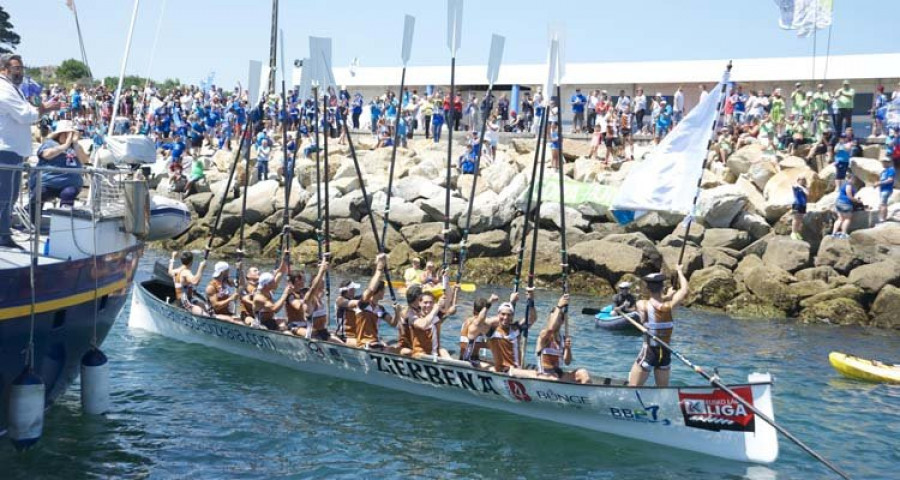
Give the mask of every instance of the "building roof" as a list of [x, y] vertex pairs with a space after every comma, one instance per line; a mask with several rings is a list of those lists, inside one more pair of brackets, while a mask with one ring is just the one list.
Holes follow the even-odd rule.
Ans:
[[[668, 84], [683, 83], [716, 82], [720, 79], [728, 59], [710, 60], [586, 63], [568, 63], [563, 81], [566, 85]], [[732, 79], [738, 82], [803, 81], [812, 79], [812, 57], [799, 57], [737, 59], [733, 61]], [[863, 55], [834, 55], [827, 58], [827, 80], [858, 79], [889, 79], [898, 77], [897, 65], [900, 65], [900, 54], [867, 54]], [[357, 67], [353, 76], [348, 68], [336, 68], [334, 73], [337, 84], [359, 87], [392, 85], [399, 82], [401, 69], [399, 65], [395, 67]], [[542, 64], [503, 64], [500, 69], [497, 85], [540, 85], [546, 82], [546, 66]], [[411, 85], [448, 85], [450, 78], [449, 65], [408, 67], [406, 84]], [[456, 66], [456, 84], [461, 86], [486, 85], [486, 65]], [[815, 79], [825, 79], [826, 57], [820, 55], [816, 60]]]

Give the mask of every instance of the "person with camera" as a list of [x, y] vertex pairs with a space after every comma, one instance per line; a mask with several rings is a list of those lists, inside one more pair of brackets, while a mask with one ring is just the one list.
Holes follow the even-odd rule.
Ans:
[[837, 238], [844, 239], [848, 238], [848, 230], [854, 211], [861, 210], [865, 210], [865, 206], [857, 196], [857, 190], [854, 184], [855, 174], [848, 172], [845, 181], [840, 185], [838, 197], [835, 203], [835, 209], [838, 216], [833, 228], [832, 237]]

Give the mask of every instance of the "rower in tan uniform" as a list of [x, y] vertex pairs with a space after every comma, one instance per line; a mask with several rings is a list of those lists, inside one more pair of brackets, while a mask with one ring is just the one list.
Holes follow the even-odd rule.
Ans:
[[[637, 310], [641, 315], [642, 321], [649, 332], [669, 344], [674, 328], [673, 310], [682, 302], [689, 292], [688, 283], [683, 272], [683, 265], [677, 265], [676, 270], [679, 281], [679, 288], [670, 296], [663, 296], [665, 277], [662, 273], [647, 274], [643, 279], [647, 286], [650, 296], [649, 300], [641, 300], [637, 302]], [[657, 387], [664, 387], [669, 385], [671, 358], [671, 352], [648, 336], [644, 334], [644, 343], [640, 353], [631, 369], [629, 377], [629, 385], [636, 386], [641, 386], [645, 384], [652, 369]]]
[[499, 300], [499, 297], [493, 293], [489, 299], [479, 298], [474, 302], [473, 311], [473, 316], [465, 319], [461, 328], [459, 346], [460, 350], [459, 355], [460, 360], [475, 362], [477, 364], [481, 359], [480, 354], [482, 349], [488, 349], [487, 338], [489, 328], [484, 321], [491, 306]]
[[[434, 294], [428, 291], [424, 291], [419, 299], [419, 307], [416, 313], [416, 317], [411, 321], [412, 351], [412, 356], [425, 356], [447, 358], [452, 358], [447, 350], [440, 347], [440, 326], [447, 318], [456, 312], [459, 286], [453, 288], [449, 295], [444, 295], [439, 302], [435, 302]], [[449, 283], [449, 273], [444, 273], [445, 284]]]
[[346, 280], [340, 285], [339, 294], [335, 301], [336, 315], [338, 326], [337, 336], [349, 346], [356, 346], [356, 335], [357, 323], [355, 310], [359, 300], [356, 295], [356, 291], [360, 288], [360, 285], [350, 280]]
[[384, 297], [386, 284], [383, 279], [387, 256], [383, 253], [376, 256], [376, 270], [356, 308], [357, 329], [356, 341], [357, 347], [369, 349], [385, 349], [386, 345], [380, 340], [378, 330], [378, 321], [384, 321], [393, 327], [397, 327], [397, 318], [396, 313], [399, 308], [399, 304], [394, 304], [395, 315], [391, 316], [379, 303]]
[[195, 315], [205, 315], [207, 311], [206, 305], [200, 299], [195, 297], [195, 291], [201, 280], [203, 270], [205, 266], [205, 260], [201, 261], [196, 274], [192, 273], [190, 268], [193, 262], [193, 254], [189, 251], [183, 251], [180, 256], [181, 265], [177, 268], [173, 268], [175, 260], [178, 256], [178, 252], [173, 252], [169, 266], [169, 273], [173, 279], [177, 301], [179, 305]]
[[311, 300], [322, 290], [324, 282], [324, 277], [329, 267], [328, 261], [322, 261], [317, 274], [309, 288], [305, 287], [305, 278], [302, 271], [291, 272], [288, 276], [288, 281], [292, 287], [292, 291], [289, 295], [285, 304], [285, 309], [288, 331], [297, 336], [306, 336], [310, 325], [308, 312]]
[[289, 296], [293, 291], [293, 286], [289, 283], [278, 300], [274, 300], [274, 292], [277, 287], [275, 276], [271, 273], [267, 272], [260, 275], [257, 292], [253, 296], [253, 310], [255, 317], [255, 322], [253, 326], [258, 328], [261, 326], [267, 329], [277, 331], [285, 331], [287, 328], [287, 321], [283, 318], [276, 318], [276, 314], [283, 308]]
[[[484, 332], [485, 327], [493, 330], [488, 339], [488, 345], [491, 351], [494, 364], [491, 370], [500, 373], [507, 373], [513, 376], [528, 377], [536, 377], [536, 372], [520, 368], [519, 361], [519, 335], [521, 327], [524, 323], [525, 319], [514, 323], [515, 304], [518, 299], [518, 293], [513, 293], [509, 302], [501, 304], [498, 309], [498, 316], [476, 321], [474, 328]], [[529, 326], [535, 322], [536, 314], [533, 301], [534, 295], [534, 288], [527, 288], [526, 293], [528, 301], [526, 318]]]
[[215, 264], [214, 268], [213, 277], [209, 282], [206, 289], [206, 295], [209, 306], [208, 314], [217, 318], [233, 322], [239, 323], [234, 313], [234, 302], [238, 299], [239, 294], [229, 276], [230, 269], [228, 262], [220, 261]]
[[560, 367], [560, 359], [566, 365], [570, 365], [572, 360], [571, 338], [567, 337], [561, 341], [560, 330], [566, 320], [569, 301], [569, 294], [564, 294], [559, 299], [557, 305], [549, 315], [547, 325], [540, 333], [537, 340], [536, 351], [538, 358], [538, 373], [541, 377], [560, 381], [585, 384], [590, 383], [590, 376], [587, 370], [582, 368], [567, 372]]

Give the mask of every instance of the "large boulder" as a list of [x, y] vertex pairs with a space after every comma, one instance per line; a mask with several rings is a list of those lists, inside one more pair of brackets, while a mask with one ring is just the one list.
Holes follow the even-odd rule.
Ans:
[[763, 214], [765, 213], [766, 203], [765, 199], [761, 191], [763, 187], [758, 187], [750, 180], [746, 176], [738, 177], [734, 185], [746, 196], [748, 205], [747, 209], [750, 213]]
[[[278, 182], [274, 180], [265, 180], [249, 187], [247, 191], [247, 204], [245, 212], [243, 216], [246, 223], [251, 225], [261, 221], [270, 216], [275, 210], [275, 196], [279, 186]], [[243, 199], [239, 198], [226, 203], [223, 214], [230, 216], [241, 217]]]
[[837, 298], [814, 304], [802, 311], [800, 315], [801, 322], [810, 323], [820, 323], [842, 325], [865, 325], [869, 323], [869, 320], [864, 309], [855, 301], [848, 298]]
[[800, 281], [793, 283], [788, 286], [790, 292], [802, 300], [824, 292], [831, 288], [829, 284], [822, 280], [811, 280], [807, 281]]
[[872, 228], [864, 229], [853, 231], [850, 235], [853, 243], [861, 245], [881, 246], [885, 245], [900, 246], [900, 223], [891, 222], [887, 222]]
[[[310, 192], [302, 188], [296, 179], [292, 179], [289, 202], [289, 209], [293, 212], [298, 212], [303, 209], [312, 196]], [[276, 210], [283, 209], [285, 205], [285, 196], [284, 187], [279, 187], [275, 193], [274, 202], [274, 206]]]
[[[410, 225], [417, 225], [427, 221], [428, 216], [423, 210], [413, 203], [407, 202], [400, 199], [396, 199], [392, 201], [389, 214], [389, 222], [393, 225], [399, 228]], [[381, 209], [375, 209], [374, 211], [378, 216], [383, 218], [383, 208]]]
[[574, 180], [581, 182], [594, 182], [598, 176], [604, 173], [605, 169], [603, 163], [599, 160], [587, 158], [578, 158], [574, 163]]
[[[415, 202], [428, 216], [431, 221], [443, 221], [445, 216], [445, 197], [442, 196], [421, 200]], [[461, 215], [465, 213], [467, 209], [467, 202], [457, 197], [450, 197], [450, 223], [457, 223]]]
[[740, 188], [733, 185], [725, 185], [708, 190], [701, 191], [695, 211], [696, 220], [708, 227], [717, 228], [728, 228], [734, 219], [744, 208], [747, 203], [747, 198]]
[[571, 207], [566, 206], [562, 215], [560, 211], [560, 204], [556, 203], [542, 203], [539, 214], [540, 216], [540, 224], [541, 228], [561, 230], [563, 219], [567, 230], [575, 228], [583, 231], [588, 230], [588, 222], [581, 215], [578, 211]]
[[824, 238], [820, 245], [815, 261], [815, 266], [830, 266], [843, 275], [847, 275], [850, 271], [864, 263], [855, 253], [849, 241], [845, 239], [838, 239], [829, 236]]
[[659, 270], [647, 257], [642, 249], [628, 245], [610, 242], [603, 240], [596, 240], [579, 243], [569, 249], [569, 263], [577, 269], [589, 271], [606, 279], [611, 283], [617, 283], [623, 275], [628, 274], [645, 275]]
[[630, 232], [640, 232], [655, 240], [660, 240], [673, 232], [674, 228], [681, 223], [683, 216], [671, 213], [651, 211], [643, 215], [633, 222], [626, 225], [626, 230]]
[[789, 272], [795, 272], [809, 266], [810, 262], [810, 253], [809, 244], [800, 240], [795, 240], [788, 237], [777, 236], [770, 239], [762, 259], [764, 263], [776, 266]]
[[745, 175], [758, 189], [762, 190], [771, 178], [775, 176], [778, 172], [775, 163], [768, 161], [763, 161], [752, 164]]
[[799, 298], [789, 290], [788, 285], [796, 279], [788, 272], [776, 266], [763, 263], [762, 265], [754, 269], [744, 278], [744, 282], [748, 289], [757, 297], [768, 302], [781, 311], [791, 314], [796, 310]]
[[207, 213], [214, 194], [211, 192], [207, 192], [203, 193], [198, 193], [186, 197], [185, 202], [196, 214], [197, 218], [202, 218]]
[[436, 184], [429, 178], [418, 176], [407, 176], [394, 182], [392, 194], [409, 202], [413, 202], [420, 199], [426, 199], [443, 198], [446, 190]]
[[534, 151], [534, 147], [535, 143], [534, 140], [525, 138], [514, 138], [509, 142], [517, 154], [532, 154]]
[[[464, 199], [468, 200], [472, 192], [472, 185], [475, 180], [475, 176], [471, 174], [465, 174], [459, 176], [457, 183], [460, 196]], [[479, 177], [475, 187], [475, 194], [476, 198], [480, 194], [491, 189], [486, 183], [484, 177]]]
[[700, 249], [704, 268], [709, 268], [715, 266], [723, 267], [731, 271], [737, 267], [738, 263], [739, 252], [735, 250], [724, 248], [708, 248], [704, 247]]
[[658, 252], [662, 256], [663, 270], [667, 272], [675, 272], [680, 257], [683, 265], [685, 275], [690, 277], [694, 271], [703, 268], [703, 261], [702, 252], [700, 248], [688, 245], [684, 249], [684, 256], [681, 258], [682, 247], [675, 247], [661, 246], [657, 248]]
[[768, 301], [760, 298], [748, 292], [739, 295], [730, 301], [725, 308], [726, 313], [732, 317], [745, 318], [784, 318], [788, 316], [788, 312], [779, 309]]
[[900, 264], [892, 261], [883, 261], [881, 262], [859, 266], [851, 271], [848, 278], [851, 283], [860, 287], [868, 296], [873, 297], [883, 288], [887, 285], [892, 285], [896, 286], [900, 285]]
[[838, 298], [846, 298], [858, 303], [862, 301], [864, 294], [863, 290], [858, 286], [850, 284], [846, 284], [828, 290], [804, 299], [800, 301], [800, 307], [805, 309], [811, 306]]
[[731, 227], [732, 228], [747, 232], [752, 240], [755, 241], [769, 234], [772, 230], [765, 218], [761, 215], [745, 211], [738, 214], [732, 222]]
[[880, 174], [883, 168], [881, 163], [878, 159], [855, 157], [851, 159], [850, 169], [858, 178], [868, 185], [872, 185], [877, 184], [880, 178]]
[[475, 258], [480, 257], [495, 257], [507, 255], [511, 253], [511, 245], [508, 234], [504, 231], [500, 230], [493, 230], [487, 232], [470, 235], [468, 239], [468, 256]]
[[754, 270], [762, 265], [763, 263], [760, 257], [755, 255], [746, 255], [742, 257], [734, 271], [735, 276], [738, 280], [742, 281]]
[[483, 170], [482, 179], [487, 186], [496, 193], [500, 193], [510, 184], [514, 177], [518, 176], [518, 171], [515, 165], [497, 160], [487, 168]]
[[708, 268], [704, 268], [693, 273], [689, 281], [690, 291], [687, 300], [687, 305], [701, 305], [719, 308], [724, 308], [737, 295], [738, 286], [730, 270], [718, 266]]
[[731, 172], [735, 175], [743, 174], [748, 172], [753, 164], [759, 163], [762, 159], [763, 151], [762, 146], [758, 144], [752, 144], [741, 148], [731, 154], [726, 161], [726, 165]]
[[[408, 244], [416, 251], [422, 251], [427, 249], [437, 242], [443, 242], [443, 237], [442, 233], [444, 224], [441, 222], [429, 222], [403, 227], [400, 231], [401, 235], [406, 239]], [[451, 228], [451, 232], [449, 234], [451, 243], [458, 243], [460, 239], [459, 231]]]
[[846, 283], [846, 278], [840, 274], [830, 266], [818, 266], [801, 270], [793, 274], [799, 282], [805, 281], [820, 280], [830, 285]]
[[740, 250], [751, 244], [751, 239], [747, 232], [730, 228], [711, 228], [706, 230], [705, 235], [701, 243], [701, 247], [712, 248], [720, 247]]
[[890, 285], [886, 285], [878, 294], [871, 307], [872, 325], [878, 327], [900, 330], [900, 315], [897, 314], [900, 312], [900, 288]]

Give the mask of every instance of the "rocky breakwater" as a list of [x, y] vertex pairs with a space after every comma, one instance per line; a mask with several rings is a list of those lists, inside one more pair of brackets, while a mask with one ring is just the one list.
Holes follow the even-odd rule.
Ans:
[[[541, 206], [535, 279], [539, 285], [550, 285], [560, 279], [560, 227], [565, 216], [572, 290], [599, 295], [612, 294], [615, 283], [655, 271], [672, 272], [684, 244], [684, 265], [691, 284], [690, 306], [719, 309], [741, 317], [796, 317], [806, 322], [870, 325], [900, 330], [900, 237], [900, 204], [894, 195], [888, 223], [871, 228], [876, 214], [871, 211], [856, 212], [849, 240], [828, 237], [834, 217], [833, 166], [814, 171], [800, 158], [778, 156], [767, 160], [758, 146], [752, 145], [738, 151], [726, 162], [704, 172], [695, 221], [687, 233], [680, 216], [652, 212], [625, 226], [614, 223], [604, 202], [568, 202], [561, 212], [558, 203], [546, 202]], [[514, 272], [534, 147], [533, 140], [515, 139], [499, 146], [495, 160], [484, 168], [476, 186], [471, 223], [466, 279], [480, 283], [509, 283]], [[446, 145], [419, 139], [398, 150], [386, 243], [394, 273], [399, 275], [413, 255], [441, 262], [446, 176]], [[329, 197], [331, 249], [335, 267], [363, 273], [370, 271], [377, 248], [368, 222], [366, 205], [347, 146], [330, 145]], [[252, 177], [244, 218], [246, 255], [273, 257], [279, 250], [285, 204], [281, 178], [259, 181]], [[293, 256], [307, 262], [317, 258], [316, 221], [320, 206], [316, 193], [316, 167], [313, 159], [298, 158], [289, 204]], [[232, 156], [226, 151], [207, 159], [209, 190], [186, 199], [197, 219], [193, 228], [165, 247], [201, 249], [206, 245]], [[641, 161], [615, 164], [611, 169], [585, 156], [590, 147], [584, 142], [566, 141], [564, 173], [572, 180], [590, 185], [617, 187], [631, 168], [641, 168]], [[369, 197], [380, 230], [387, 193], [390, 148], [374, 149], [370, 139], [359, 138], [356, 145]], [[474, 177], [453, 171], [450, 178], [451, 247], [457, 251]], [[228, 193], [222, 223], [213, 244], [217, 255], [232, 255], [237, 247], [242, 199]], [[810, 186], [810, 206], [803, 225], [803, 241], [788, 238], [792, 184], [798, 176], [806, 177]], [[877, 159], [857, 158], [852, 167], [870, 186], [877, 177]], [[270, 172], [280, 168], [280, 155], [272, 155]], [[876, 198], [873, 187], [862, 188], [862, 198]], [[555, 173], [547, 169], [545, 179], [555, 179]], [[525, 247], [530, 251], [531, 234]]]

